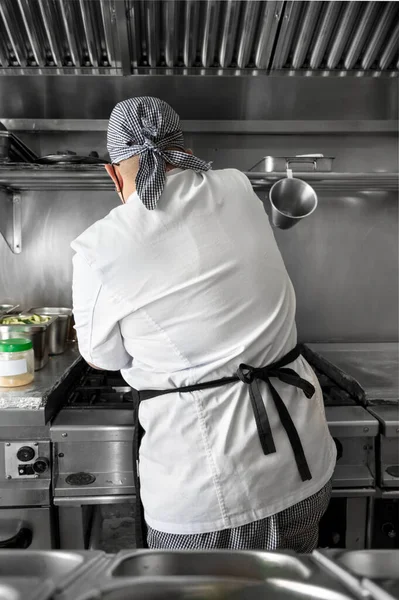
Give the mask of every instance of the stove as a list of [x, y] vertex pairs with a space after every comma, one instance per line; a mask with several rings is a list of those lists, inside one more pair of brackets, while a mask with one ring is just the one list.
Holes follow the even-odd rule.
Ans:
[[72, 392], [66, 401], [63, 408], [67, 410], [84, 409], [110, 409], [117, 410], [126, 408], [130, 411], [133, 401], [133, 395], [132, 390], [126, 383], [119, 372], [97, 372], [93, 369], [83, 375], [77, 386]]
[[[357, 401], [373, 420], [373, 426], [368, 433], [375, 430], [375, 421], [377, 421], [377, 433], [374, 439], [374, 450], [368, 449], [375, 456], [359, 469], [359, 474], [363, 471], [366, 464], [369, 471], [375, 476], [374, 495], [370, 496], [367, 513], [368, 528], [367, 535], [369, 546], [377, 548], [399, 548], [399, 362], [398, 343], [375, 343], [337, 344], [314, 344], [308, 349], [319, 358], [328, 363], [328, 369], [333, 369], [333, 377], [336, 370], [344, 374], [345, 380], [339, 380], [344, 386], [346, 381]], [[333, 415], [328, 414], [338, 409], [330, 407], [328, 401], [326, 411], [331, 431]], [[335, 479], [343, 471], [339, 460], [335, 474]], [[361, 446], [353, 441], [353, 449], [360, 453]], [[335, 489], [333, 493], [340, 493], [340, 489]], [[372, 445], [367, 441], [364, 447]]]
[[134, 406], [132, 389], [126, 384], [119, 372], [100, 372], [87, 366], [65, 399], [63, 407], [51, 425], [50, 430], [53, 452], [53, 501], [58, 513], [59, 541], [61, 549], [80, 549], [95, 548], [93, 540], [98, 539], [101, 522], [100, 510], [102, 505], [118, 505], [133, 504], [135, 497], [132, 468], [133, 415]]
[[[87, 366], [83, 371], [65, 399], [62, 409], [52, 423], [50, 430], [53, 452], [53, 483], [54, 503], [58, 512], [60, 546], [64, 549], [89, 548], [90, 539], [97, 537], [92, 527], [100, 522], [96, 515], [103, 505], [132, 504], [135, 498], [132, 468], [133, 412], [134, 408], [133, 392], [118, 372], [99, 372]], [[364, 391], [358, 383], [308, 347], [304, 347], [304, 353], [316, 372], [322, 388], [328, 423], [338, 450], [338, 460], [333, 480], [334, 503], [344, 508], [344, 517], [340, 516], [340, 522], [345, 521], [342, 532], [332, 531], [329, 536], [335, 539], [339, 538], [338, 545], [354, 548], [361, 548], [367, 546], [367, 516], [370, 511], [370, 499], [375, 493], [375, 440], [378, 434], [378, 420], [365, 410]], [[337, 519], [333, 517], [328, 521], [336, 523]]]

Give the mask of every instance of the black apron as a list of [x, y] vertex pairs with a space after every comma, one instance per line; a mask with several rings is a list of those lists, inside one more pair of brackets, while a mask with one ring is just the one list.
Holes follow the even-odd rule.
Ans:
[[134, 410], [133, 474], [136, 493], [136, 540], [137, 548], [147, 548], [147, 529], [144, 517], [144, 512], [140, 497], [140, 485], [138, 464], [140, 443], [145, 432], [141, 426], [138, 418], [140, 402], [154, 397], [177, 392], [189, 392], [218, 387], [224, 385], [241, 381], [249, 386], [249, 393], [260, 442], [264, 455], [275, 453], [276, 449], [267, 413], [258, 385], [257, 380], [265, 381], [268, 386], [280, 419], [289, 439], [300, 476], [303, 482], [312, 478], [297, 430], [282, 399], [272, 384], [270, 378], [274, 377], [287, 384], [301, 389], [307, 398], [311, 398], [315, 392], [314, 386], [309, 382], [303, 379], [293, 370], [285, 366], [296, 360], [301, 354], [300, 346], [298, 345], [279, 360], [274, 363], [264, 367], [257, 368], [241, 363], [235, 376], [215, 380], [198, 384], [163, 390], [151, 390], [133, 391], [135, 403]]

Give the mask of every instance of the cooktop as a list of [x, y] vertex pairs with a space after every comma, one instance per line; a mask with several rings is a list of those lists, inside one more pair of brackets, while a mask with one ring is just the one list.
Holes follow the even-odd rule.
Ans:
[[[132, 389], [125, 381], [120, 372], [108, 371], [98, 371], [89, 367], [73, 389], [63, 407], [69, 409], [111, 408], [116, 409], [121, 408], [126, 409], [134, 401]], [[323, 393], [323, 397], [325, 406], [349, 406], [358, 404], [357, 400], [353, 397], [345, 390], [340, 387], [331, 379], [325, 374], [313, 367], [319, 380]]]

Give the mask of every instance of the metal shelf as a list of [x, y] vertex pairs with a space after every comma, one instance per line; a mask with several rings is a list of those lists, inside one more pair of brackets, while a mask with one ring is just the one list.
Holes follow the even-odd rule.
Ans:
[[0, 186], [9, 190], [27, 191], [48, 190], [61, 190], [65, 189], [76, 190], [112, 190], [114, 186], [106, 172], [103, 165], [84, 165], [80, 164], [58, 165], [44, 165], [21, 163], [9, 163], [0, 166]]
[[[47, 190], [112, 190], [114, 186], [105, 171], [103, 165], [43, 165], [15, 163], [0, 164], [0, 186], [12, 192]], [[324, 190], [332, 189], [336, 191], [390, 191], [398, 189], [398, 173], [378, 173], [302, 172], [295, 172], [294, 176], [302, 179], [312, 185], [315, 189]], [[286, 176], [286, 173], [245, 172], [255, 189], [267, 190], [276, 181]]]
[[[4, 238], [13, 253], [18, 254], [22, 249], [21, 216], [21, 192], [27, 191], [62, 190], [97, 191], [114, 189], [112, 182], [105, 171], [103, 165], [42, 165], [19, 163], [0, 164], [0, 188], [5, 193], [5, 198], [0, 200], [0, 233]], [[398, 173], [347, 173], [295, 172], [294, 175], [312, 185], [317, 192], [343, 192], [398, 191]], [[245, 172], [251, 182], [254, 190], [267, 192], [274, 182], [286, 176], [286, 173]]]
[[[394, 191], [399, 189], [399, 174], [390, 172], [377, 173], [377, 172], [362, 173], [340, 172], [298, 172], [294, 171], [293, 176], [308, 182], [316, 191], [366, 192], [375, 191]], [[246, 174], [255, 189], [263, 190], [267, 190], [278, 180], [285, 177], [286, 173], [247, 172]]]

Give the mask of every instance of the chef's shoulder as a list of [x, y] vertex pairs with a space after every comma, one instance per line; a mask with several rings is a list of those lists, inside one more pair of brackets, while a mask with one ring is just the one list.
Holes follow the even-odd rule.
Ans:
[[117, 255], [121, 252], [123, 244], [124, 232], [120, 225], [125, 224], [122, 213], [125, 206], [122, 205], [115, 208], [107, 215], [93, 224], [77, 237], [71, 244], [71, 248], [78, 254], [84, 257], [87, 262], [91, 265], [98, 261], [99, 255], [104, 253]]
[[228, 185], [232, 186], [235, 190], [240, 189], [244, 192], [250, 194], [254, 193], [250, 182], [247, 176], [241, 171], [237, 169], [233, 168], [228, 168], [226, 169], [216, 170], [209, 172], [219, 178], [224, 185]]

